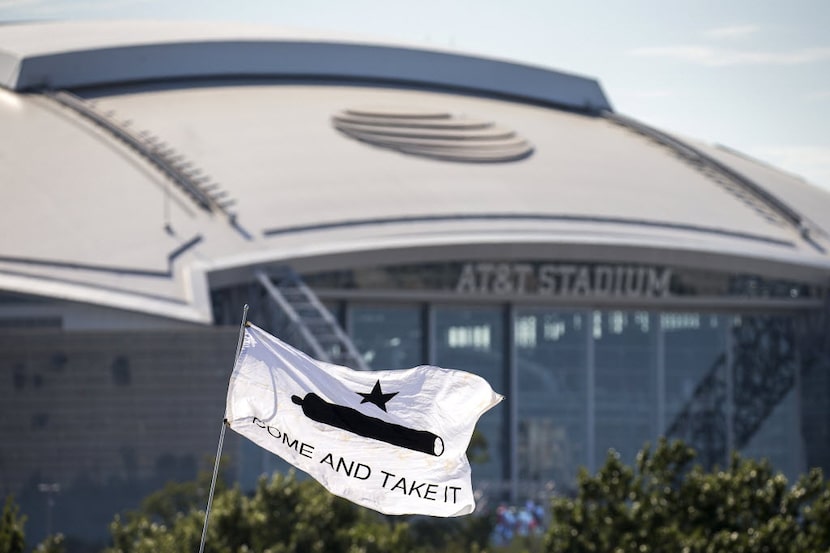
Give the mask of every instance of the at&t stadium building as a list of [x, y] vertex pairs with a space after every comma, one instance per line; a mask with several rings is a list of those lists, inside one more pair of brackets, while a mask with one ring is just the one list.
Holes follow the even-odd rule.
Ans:
[[[14, 493], [23, 504], [33, 538], [51, 531], [100, 538], [115, 510], [134, 507], [140, 497], [170, 479], [191, 479], [215, 452], [243, 304], [251, 304], [250, 320], [317, 358], [369, 371], [430, 364], [476, 372], [507, 398], [478, 423], [487, 451], [472, 473], [481, 508], [571, 491], [578, 467], [599, 468], [611, 448], [629, 463], [643, 445], [666, 435], [696, 446], [702, 464], [723, 466], [731, 450], [770, 461], [790, 478], [815, 465], [830, 470], [830, 337], [827, 324], [830, 277], [830, 193], [727, 148], [680, 137], [617, 113], [597, 80], [543, 68], [436, 49], [231, 24], [53, 22], [0, 25], [0, 494]], [[242, 439], [225, 443], [233, 475], [249, 489], [259, 475], [284, 466], [271, 454]]]

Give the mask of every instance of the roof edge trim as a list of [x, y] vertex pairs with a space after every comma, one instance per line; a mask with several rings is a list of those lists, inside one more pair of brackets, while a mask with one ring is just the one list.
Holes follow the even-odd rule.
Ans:
[[632, 225], [696, 232], [754, 241], [793, 249], [796, 245], [791, 241], [755, 234], [714, 227], [640, 219], [604, 216], [564, 214], [524, 213], [483, 213], [467, 214], [458, 213], [454, 214], [439, 214], [343, 220], [325, 223], [272, 228], [261, 231], [265, 238], [283, 235], [340, 228], [405, 223], [420, 223], [442, 221], [531, 221], [582, 222], [605, 224]]
[[[552, 250], [570, 247], [579, 252], [579, 259], [588, 259], [592, 251], [598, 255], [611, 249], [645, 252], [638, 259], [652, 259], [693, 255], [718, 260], [716, 266], [723, 270], [724, 260], [732, 259], [742, 271], [752, 270], [762, 274], [774, 274], [757, 268], [759, 263], [770, 269], [775, 267], [778, 274], [793, 278], [793, 273], [800, 273], [799, 279], [826, 285], [826, 272], [830, 266], [830, 261], [820, 258], [805, 259], [789, 248], [754, 252], [737, 243], [715, 249], [700, 243], [679, 242], [671, 237], [646, 241], [612, 232], [603, 236], [581, 233], [562, 236], [552, 242], [550, 231], [514, 233], [508, 236], [471, 231], [451, 234], [376, 236], [350, 239], [343, 236], [336, 242], [321, 241], [300, 245], [285, 242], [268, 249], [219, 257], [200, 267], [212, 283], [222, 279], [221, 275], [228, 272], [244, 272], [256, 267], [288, 263], [297, 269], [296, 263], [305, 266], [310, 259], [317, 265], [320, 260], [327, 260], [326, 265], [346, 266], [357, 260], [369, 260], [373, 266], [378, 258], [393, 263], [406, 259], [424, 259], [421, 252], [449, 248], [453, 250], [452, 258], [457, 260], [461, 256], [474, 256], [476, 248], [483, 247], [484, 255], [492, 257], [492, 246], [511, 244], [502, 257], [513, 260], [522, 248], [536, 250], [539, 255], [548, 256]], [[636, 259], [627, 254], [627, 262]]]
[[205, 284], [205, 275], [197, 270], [188, 277], [191, 289], [186, 302], [165, 301], [127, 292], [107, 290], [95, 286], [63, 282], [47, 278], [8, 274], [0, 274], [0, 290], [107, 307], [200, 324], [211, 324], [213, 320]]
[[580, 111], [595, 112], [612, 109], [598, 82], [593, 79], [528, 65], [469, 55], [397, 46], [329, 41], [275, 40], [204, 40], [188, 42], [171, 42], [95, 48], [70, 51], [60, 50], [30, 54], [0, 51], [1, 86], [16, 91], [51, 89], [69, 89], [171, 79], [241, 77], [315, 77], [424, 83], [430, 86], [457, 88], [559, 105]]

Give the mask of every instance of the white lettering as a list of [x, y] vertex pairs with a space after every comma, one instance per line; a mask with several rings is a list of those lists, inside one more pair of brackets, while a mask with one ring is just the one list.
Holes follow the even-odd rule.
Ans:
[[669, 295], [669, 287], [671, 276], [671, 269], [665, 269], [658, 273], [658, 270], [654, 268], [649, 268], [648, 273], [648, 285], [646, 289], [646, 292], [649, 297], [665, 297]]
[[454, 290], [460, 294], [476, 293], [502, 295], [516, 294], [521, 295], [536, 294], [546, 296], [611, 297], [615, 296], [661, 298], [670, 296], [672, 269], [644, 266], [625, 265], [559, 264], [546, 263], [535, 266], [527, 263], [465, 263], [462, 267]]
[[516, 282], [515, 291], [519, 294], [524, 294], [528, 275], [532, 274], [533, 270], [532, 266], [528, 264], [517, 264], [513, 266], [513, 271], [516, 275]]
[[580, 296], [587, 296], [591, 291], [591, 286], [589, 272], [589, 267], [583, 266], [578, 269], [576, 278], [574, 283], [573, 294]]
[[572, 286], [572, 278], [578, 268], [572, 265], [559, 265], [557, 267], [558, 271], [561, 276], [561, 283], [560, 287], [562, 295], [571, 295], [572, 291], [571, 284]]
[[594, 296], [607, 296], [611, 294], [614, 283], [614, 277], [613, 268], [608, 266], [601, 265], [596, 267], [594, 274]]
[[468, 263], [463, 266], [461, 274], [456, 285], [456, 292], [461, 293], [468, 293], [476, 291], [476, 280], [473, 263]]
[[512, 276], [511, 265], [503, 263], [497, 265], [495, 269], [495, 275], [493, 283], [493, 293], [498, 294], [508, 294], [513, 291], [513, 287], [511, 277]]
[[539, 279], [538, 293], [545, 295], [553, 295], [557, 293], [556, 281], [554, 275], [556, 269], [556, 265], [544, 264], [540, 268], [538, 281]]
[[476, 267], [479, 277], [479, 281], [478, 292], [487, 293], [490, 291], [490, 278], [494, 271], [494, 265], [490, 263], [478, 263]]

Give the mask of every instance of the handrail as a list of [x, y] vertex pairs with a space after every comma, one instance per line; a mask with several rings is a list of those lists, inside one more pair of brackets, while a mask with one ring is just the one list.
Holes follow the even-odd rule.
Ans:
[[194, 202], [205, 211], [222, 213], [233, 222], [236, 216], [227, 209], [236, 202], [230, 199], [224, 199], [228, 192], [218, 190], [218, 184], [207, 184], [207, 179], [200, 170], [193, 167], [194, 164], [154, 137], [133, 132], [107, 114], [99, 112], [91, 104], [79, 97], [65, 90], [49, 90], [42, 92], [45, 96], [72, 110], [106, 130], [123, 142], [154, 165], [180, 188], [189, 195]]
[[317, 340], [302, 321], [298, 313], [284, 297], [279, 290], [273, 283], [267, 274], [260, 270], [255, 272], [256, 278], [268, 294], [280, 307], [300, 332], [306, 343], [312, 348], [314, 357], [323, 361], [330, 362], [330, 357], [323, 349]]
[[[267, 274], [262, 268], [254, 271], [255, 278], [286, 316], [293, 327], [297, 329], [313, 351], [313, 355], [318, 359], [328, 362], [343, 362], [337, 359], [323, 347], [324, 342], [337, 347], [340, 352], [333, 355], [343, 358], [346, 365], [355, 369], [365, 371], [371, 370], [348, 335], [319, 299], [315, 293], [290, 266], [283, 266]], [[304, 308], [305, 314], [301, 313], [299, 308]], [[276, 277], [276, 283], [271, 279]]]
[[354, 361], [358, 365], [356, 369], [367, 371], [370, 369], [350, 338], [341, 327], [328, 310], [322, 303], [317, 296], [293, 270], [291, 270], [291, 277], [295, 279], [295, 283], [308, 300], [321, 314], [334, 331], [341, 344], [345, 346], [348, 354]]

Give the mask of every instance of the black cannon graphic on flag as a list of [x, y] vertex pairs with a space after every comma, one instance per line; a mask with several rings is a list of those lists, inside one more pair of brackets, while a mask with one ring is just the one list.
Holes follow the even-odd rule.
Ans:
[[429, 431], [413, 429], [368, 416], [352, 408], [327, 402], [314, 393], [307, 393], [304, 398], [294, 395], [291, 398], [294, 403], [302, 407], [303, 413], [309, 418], [315, 421], [342, 429], [355, 434], [405, 448], [436, 456], [440, 456], [444, 451], [444, 443], [441, 437]]

